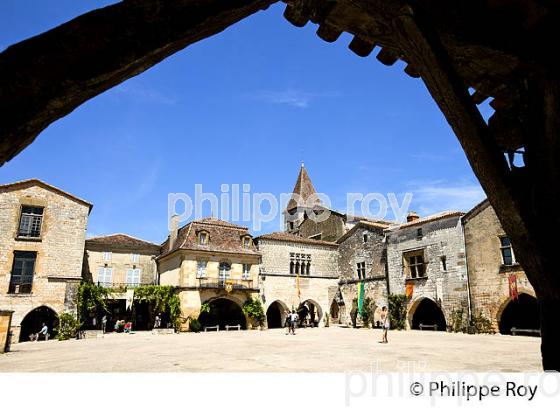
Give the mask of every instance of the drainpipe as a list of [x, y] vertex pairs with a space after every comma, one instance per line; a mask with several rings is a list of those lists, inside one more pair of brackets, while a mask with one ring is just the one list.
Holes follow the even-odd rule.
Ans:
[[468, 310], [468, 326], [471, 326], [472, 312], [472, 302], [470, 284], [470, 280], [467, 255], [466, 238], [465, 240], [464, 222], [463, 217], [460, 218], [461, 228], [461, 237], [464, 250], [465, 260], [465, 266], [467, 278], [467, 288]]

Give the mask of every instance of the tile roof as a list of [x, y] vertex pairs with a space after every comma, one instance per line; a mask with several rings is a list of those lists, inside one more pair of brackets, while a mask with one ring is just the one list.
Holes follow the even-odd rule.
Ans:
[[274, 233], [264, 234], [254, 239], [257, 241], [263, 239], [289, 242], [305, 244], [318, 245], [337, 246], [336, 242], [332, 242], [301, 237], [296, 235], [284, 232], [272, 232]]
[[464, 214], [464, 212], [458, 211], [445, 211], [432, 215], [428, 216], [409, 222], [394, 225], [387, 228], [386, 231], [395, 231], [401, 229], [407, 228], [413, 226], [431, 222], [447, 218], [456, 217], [462, 217]]
[[86, 205], [90, 211], [93, 207], [93, 204], [82, 199], [63, 190], [38, 179], [30, 179], [18, 181], [11, 183], [0, 185], [0, 192], [4, 190], [8, 190], [14, 188], [27, 186], [34, 186], [38, 185], [55, 192], [82, 204]]
[[[297, 200], [298, 196], [306, 202], [310, 196], [317, 193], [304, 166], [304, 164], [302, 163], [292, 195], [287, 205], [286, 210], [291, 210], [297, 208], [298, 204]], [[314, 205], [322, 205], [322, 203], [318, 197], [315, 201]]]
[[[214, 218], [204, 218], [199, 220], [191, 221], [178, 230], [177, 237], [171, 250], [169, 247], [169, 238], [161, 245], [163, 257], [180, 249], [185, 250], [197, 250], [202, 251], [231, 253], [261, 255], [252, 242], [249, 249], [245, 249], [242, 245], [242, 238], [246, 236], [252, 237], [249, 232], [248, 228], [225, 221]], [[198, 233], [202, 231], [207, 232], [209, 237], [208, 245], [201, 245], [198, 242]]]
[[147, 241], [122, 233], [93, 237], [86, 239], [86, 249], [94, 247], [102, 247], [127, 249], [150, 250], [159, 253], [160, 245]]

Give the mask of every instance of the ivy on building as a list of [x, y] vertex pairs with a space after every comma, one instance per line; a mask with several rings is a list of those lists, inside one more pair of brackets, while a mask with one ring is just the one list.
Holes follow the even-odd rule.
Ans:
[[243, 305], [242, 309], [245, 315], [251, 319], [256, 322], [257, 325], [261, 325], [265, 321], [266, 317], [264, 311], [262, 303], [259, 299], [248, 299]]
[[167, 313], [170, 321], [174, 328], [178, 329], [181, 321], [181, 313], [180, 300], [175, 291], [174, 287], [170, 286], [150, 285], [141, 286], [134, 289], [134, 301], [145, 301], [151, 304], [154, 312]]

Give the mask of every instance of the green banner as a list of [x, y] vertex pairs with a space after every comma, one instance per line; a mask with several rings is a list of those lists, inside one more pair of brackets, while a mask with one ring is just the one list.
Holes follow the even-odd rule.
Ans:
[[361, 317], [363, 307], [364, 297], [365, 291], [363, 282], [359, 282], [358, 285], [358, 312], [360, 315]]

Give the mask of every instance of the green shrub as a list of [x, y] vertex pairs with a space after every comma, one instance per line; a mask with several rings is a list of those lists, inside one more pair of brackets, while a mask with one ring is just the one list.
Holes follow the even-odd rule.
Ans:
[[407, 303], [407, 299], [406, 295], [400, 294], [393, 294], [389, 296], [389, 308], [388, 306], [391, 328], [397, 330], [402, 330], [406, 328]]
[[58, 325], [55, 329], [57, 333], [57, 339], [61, 341], [70, 339], [71, 338], [75, 338], [82, 324], [75, 318], [73, 314], [67, 313], [63, 313], [59, 315], [59, 321]]
[[258, 299], [248, 299], [243, 305], [242, 309], [246, 316], [255, 321], [257, 325], [261, 325], [265, 321], [266, 317], [261, 301]]
[[487, 318], [480, 312], [477, 314], [473, 313], [471, 320], [471, 324], [475, 329], [475, 333], [494, 333], [491, 321]]
[[189, 332], [199, 333], [202, 329], [202, 326], [198, 319], [191, 319], [189, 323]]
[[456, 333], [465, 331], [464, 320], [464, 310], [462, 309], [454, 309], [452, 312], [452, 330]]
[[373, 326], [373, 318], [372, 301], [369, 297], [364, 300], [362, 307], [361, 317], [363, 322], [363, 325], [366, 326], [371, 323]]

